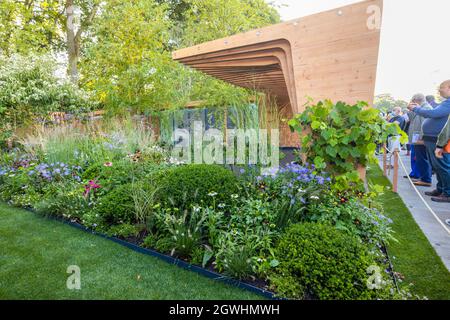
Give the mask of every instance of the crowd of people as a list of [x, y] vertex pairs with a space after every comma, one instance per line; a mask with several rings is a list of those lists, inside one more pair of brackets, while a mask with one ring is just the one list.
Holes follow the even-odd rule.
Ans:
[[[406, 110], [396, 106], [388, 116], [387, 120], [392, 123], [396, 122], [402, 130], [406, 132], [408, 136], [407, 153], [411, 159], [411, 173], [404, 178], [411, 178], [414, 184], [421, 187], [432, 187], [432, 175], [436, 173], [437, 181], [436, 189], [424, 193], [435, 202], [450, 203], [450, 79], [441, 84], [439, 89], [442, 99], [442, 103], [437, 103], [434, 96], [426, 96], [420, 93], [413, 96]], [[400, 149], [400, 142], [398, 137], [391, 137], [388, 148], [391, 150]]]

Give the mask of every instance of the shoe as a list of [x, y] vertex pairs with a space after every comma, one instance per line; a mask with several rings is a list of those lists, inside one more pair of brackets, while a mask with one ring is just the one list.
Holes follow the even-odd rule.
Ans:
[[417, 186], [430, 187], [432, 186], [432, 183], [427, 183], [420, 180], [416, 181], [412, 183]]
[[425, 192], [425, 195], [433, 197], [438, 197], [442, 195], [442, 193], [437, 191], [438, 190], [434, 190], [430, 192]]
[[436, 197], [432, 197], [431, 200], [435, 202], [444, 203], [450, 203], [450, 196], [440, 195], [442, 196]]

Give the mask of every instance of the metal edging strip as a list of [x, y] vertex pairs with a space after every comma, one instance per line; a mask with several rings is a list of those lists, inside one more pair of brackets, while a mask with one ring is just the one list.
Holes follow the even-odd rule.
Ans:
[[[281, 298], [276, 297], [275, 293], [265, 290], [244, 282], [229, 277], [203, 268], [173, 257], [161, 253], [151, 249], [144, 248], [129, 242], [94, 231], [78, 223], [70, 221], [60, 217], [42, 216], [48, 219], [58, 221], [80, 230], [112, 241], [139, 253], [154, 257], [186, 270], [192, 271], [205, 277], [212, 279], [212, 280], [222, 282], [259, 295], [272, 300], [286, 300]], [[36, 214], [35, 210], [29, 209], [25, 209], [34, 214]]]

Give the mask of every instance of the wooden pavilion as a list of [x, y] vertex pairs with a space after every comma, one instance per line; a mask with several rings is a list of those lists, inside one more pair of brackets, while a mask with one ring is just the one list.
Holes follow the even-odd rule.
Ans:
[[[217, 78], [238, 86], [264, 91], [276, 96], [278, 106], [286, 118], [303, 111], [309, 97], [316, 101], [328, 99], [350, 103], [361, 101], [373, 102], [379, 50], [381, 19], [383, 0], [368, 0], [362, 2], [236, 35], [208, 42], [173, 52], [173, 59]], [[294, 147], [298, 145], [298, 136], [291, 134], [285, 123], [280, 125], [281, 134], [280, 138], [281, 146]]]

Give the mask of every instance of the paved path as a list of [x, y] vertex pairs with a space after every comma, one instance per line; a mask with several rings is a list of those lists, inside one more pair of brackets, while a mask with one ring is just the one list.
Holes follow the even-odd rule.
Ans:
[[[408, 179], [402, 177], [406, 175], [401, 165], [399, 165], [399, 174], [398, 193], [409, 209], [415, 220], [426, 236], [450, 272], [450, 235], [437, 220], [419, 197]], [[430, 197], [425, 196], [424, 192], [434, 190], [436, 185], [436, 179], [433, 175], [433, 188], [417, 187], [422, 196], [437, 215], [438, 219], [442, 221], [446, 228], [450, 231], [450, 225], [445, 224], [445, 220], [450, 219], [450, 204], [436, 203], [432, 201]], [[400, 156], [407, 169], [410, 170], [410, 158], [406, 156], [406, 152], [402, 151]], [[388, 177], [392, 183], [393, 175], [393, 169]], [[380, 156], [380, 167], [383, 168], [382, 159]]]

